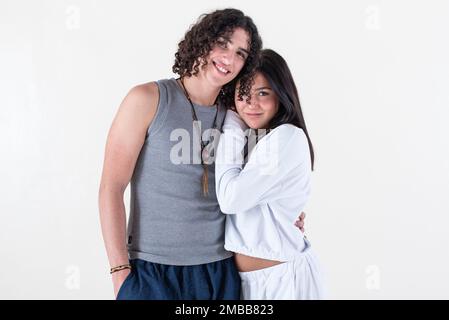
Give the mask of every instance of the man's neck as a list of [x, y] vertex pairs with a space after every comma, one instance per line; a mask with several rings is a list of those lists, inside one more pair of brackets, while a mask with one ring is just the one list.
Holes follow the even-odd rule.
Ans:
[[204, 106], [212, 106], [215, 102], [218, 95], [220, 91], [221, 87], [217, 87], [210, 85], [207, 80], [198, 75], [197, 76], [185, 77], [183, 78], [183, 82], [186, 90], [189, 96], [193, 103]]

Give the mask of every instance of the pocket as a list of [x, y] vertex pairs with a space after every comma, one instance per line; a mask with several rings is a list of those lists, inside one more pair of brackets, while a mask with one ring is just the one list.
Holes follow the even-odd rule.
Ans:
[[124, 290], [124, 289], [127, 285], [130, 280], [130, 279], [133, 275], [134, 272], [132, 268], [130, 272], [128, 275], [125, 279], [120, 287], [118, 292], [117, 295], [116, 300], [121, 300], [121, 296]]

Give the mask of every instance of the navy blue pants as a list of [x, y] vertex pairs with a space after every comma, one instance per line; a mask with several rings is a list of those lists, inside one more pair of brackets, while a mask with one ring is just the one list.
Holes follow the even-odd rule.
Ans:
[[225, 300], [236, 300], [240, 299], [241, 286], [241, 280], [232, 257], [224, 260], [200, 265], [186, 266], [176, 266], [159, 264], [139, 259], [131, 259], [130, 263], [132, 267], [131, 272], [125, 280], [120, 288], [117, 296], [117, 300]]

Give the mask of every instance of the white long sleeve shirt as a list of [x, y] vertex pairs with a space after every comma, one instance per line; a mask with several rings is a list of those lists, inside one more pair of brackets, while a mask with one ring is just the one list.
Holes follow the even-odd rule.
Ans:
[[306, 136], [302, 129], [290, 124], [284, 124], [272, 130], [260, 140], [250, 153], [247, 163], [244, 165], [243, 152], [246, 143], [245, 136], [246, 124], [242, 121], [238, 114], [232, 111], [228, 111], [216, 155], [215, 166], [216, 189], [218, 201], [222, 212], [227, 214], [225, 238], [225, 246], [227, 250], [255, 257], [280, 261], [292, 261], [306, 247], [302, 233], [294, 224], [306, 204], [310, 194], [311, 166], [309, 147]]

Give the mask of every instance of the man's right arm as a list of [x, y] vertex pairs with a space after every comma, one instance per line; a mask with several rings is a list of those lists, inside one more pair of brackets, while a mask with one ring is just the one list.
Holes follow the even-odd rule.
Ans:
[[[159, 96], [157, 83], [149, 83], [133, 87], [122, 102], [114, 119], [108, 134], [105, 151], [102, 175], [99, 190], [99, 206], [101, 227], [110, 267], [121, 265], [129, 263], [128, 254], [126, 246], [126, 218], [125, 207], [123, 199], [125, 190], [131, 179], [138, 156], [145, 140], [147, 130], [156, 113]], [[113, 273], [112, 277], [115, 295], [116, 295], [121, 285], [130, 271], [126, 268], [125, 270]]]

